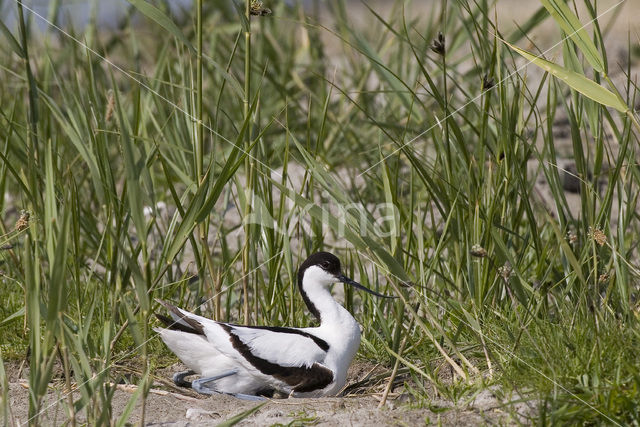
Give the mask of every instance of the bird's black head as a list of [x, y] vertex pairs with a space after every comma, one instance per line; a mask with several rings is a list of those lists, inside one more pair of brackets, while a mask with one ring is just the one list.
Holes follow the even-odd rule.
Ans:
[[328, 273], [336, 277], [341, 276], [341, 265], [339, 259], [333, 254], [326, 252], [318, 252], [311, 255], [300, 265], [298, 275], [301, 280], [307, 268], [314, 266], [319, 267]]
[[[376, 296], [386, 298], [395, 298], [378, 293], [367, 288], [342, 274], [340, 260], [334, 255], [327, 252], [318, 252], [309, 256], [300, 266], [298, 272], [298, 284], [302, 297], [311, 313], [319, 320], [321, 320], [320, 314], [310, 298], [308, 292], [316, 292], [319, 287], [323, 288], [328, 287], [331, 283], [340, 282], [347, 284]], [[307, 269], [313, 280], [307, 285], [312, 287], [305, 290], [304, 280]]]
[[347, 284], [376, 296], [386, 298], [394, 298], [376, 292], [369, 289], [342, 274], [340, 262], [336, 256], [327, 252], [319, 252], [311, 255], [300, 265], [298, 272], [298, 281], [301, 292], [306, 303], [307, 297], [303, 284], [303, 280], [307, 271], [311, 269], [310, 273], [313, 275], [316, 284], [321, 284], [321, 286], [329, 286], [331, 283], [340, 282]]

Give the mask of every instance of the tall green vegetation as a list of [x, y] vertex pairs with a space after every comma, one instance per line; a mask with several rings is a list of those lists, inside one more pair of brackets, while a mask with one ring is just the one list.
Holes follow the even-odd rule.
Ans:
[[[106, 35], [90, 24], [82, 35], [53, 28], [38, 39], [29, 30], [42, 21], [18, 0], [16, 29], [0, 24], [0, 175], [1, 363], [29, 358], [30, 422], [47, 421], [46, 392], [54, 373], [63, 379], [63, 399], [57, 402], [72, 423], [108, 424], [114, 417], [111, 403], [118, 380], [132, 381], [140, 386], [116, 422], [122, 426], [151, 386], [156, 368], [174, 360], [150, 329], [158, 297], [218, 319], [304, 327], [310, 321], [296, 292], [295, 266], [309, 253], [322, 249], [336, 252], [362, 284], [401, 296], [395, 305], [346, 292], [345, 300], [364, 328], [361, 355], [388, 363], [390, 382], [399, 371], [410, 374], [406, 386], [419, 404], [430, 405], [433, 390], [460, 406], [487, 387], [532, 403], [531, 418], [545, 422], [637, 423], [640, 392], [638, 305], [638, 195], [636, 87], [631, 78], [631, 64], [639, 61], [628, 48], [627, 67], [610, 64], [598, 15], [606, 11], [589, 0], [579, 2], [581, 14], [561, 1], [542, 1], [538, 10], [513, 30], [496, 22], [495, 5], [485, 0], [363, 6], [365, 25], [359, 25], [344, 1], [328, 2], [329, 21], [282, 2], [195, 2], [193, 19], [177, 26], [160, 3], [129, 0], [145, 22]], [[559, 30], [544, 47], [532, 44], [530, 36], [551, 19]], [[0, 369], [3, 420], [8, 419], [6, 374]], [[563, 147], [553, 123], [566, 122], [568, 142]], [[564, 187], [573, 176], [580, 193], [568, 194]], [[122, 371], [123, 363], [136, 366], [133, 378]], [[568, 172], [562, 162], [569, 155], [576, 167]]]

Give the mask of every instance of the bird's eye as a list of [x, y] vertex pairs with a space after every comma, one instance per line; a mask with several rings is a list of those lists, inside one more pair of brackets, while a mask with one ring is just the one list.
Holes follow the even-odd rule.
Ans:
[[327, 261], [325, 261], [321, 264], [324, 269], [328, 269], [330, 265], [331, 264]]

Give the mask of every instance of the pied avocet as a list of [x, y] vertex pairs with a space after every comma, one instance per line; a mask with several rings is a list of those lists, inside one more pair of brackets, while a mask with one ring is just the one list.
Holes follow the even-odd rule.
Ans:
[[319, 327], [301, 328], [258, 326], [244, 326], [213, 321], [160, 301], [170, 311], [171, 317], [156, 315], [167, 327], [155, 329], [169, 348], [189, 367], [190, 371], [178, 373], [173, 377], [177, 385], [190, 385], [184, 379], [187, 375], [199, 374], [200, 378], [190, 384], [194, 390], [204, 394], [225, 393], [246, 398], [272, 395], [274, 391], [297, 397], [315, 397], [336, 395], [346, 383], [347, 370], [360, 344], [360, 327], [350, 313], [332, 297], [328, 287], [333, 283], [342, 282], [380, 297], [388, 297], [373, 291], [342, 275], [339, 259], [331, 253], [319, 252], [309, 256], [298, 269], [298, 283], [301, 294], [309, 310], [320, 322]]

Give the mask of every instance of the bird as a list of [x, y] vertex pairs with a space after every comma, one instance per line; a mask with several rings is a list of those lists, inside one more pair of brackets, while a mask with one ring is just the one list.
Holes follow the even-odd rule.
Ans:
[[[299, 291], [309, 311], [320, 322], [318, 327], [304, 327], [248, 326], [215, 321], [184, 310], [162, 300], [156, 300], [167, 309], [171, 317], [155, 313], [156, 317], [165, 324], [165, 328], [154, 328], [166, 345], [190, 370], [175, 374], [173, 379], [177, 385], [191, 387], [197, 392], [204, 394], [227, 394], [250, 400], [260, 400], [278, 393], [292, 397], [320, 397], [337, 395], [346, 383], [347, 371], [359, 347], [361, 335], [360, 326], [349, 312], [331, 296], [330, 284], [342, 282], [381, 298], [396, 298], [373, 291], [342, 274], [340, 259], [328, 252], [318, 252], [309, 256], [299, 267], [297, 276]], [[200, 376], [190, 383], [183, 378], [196, 374]]]

